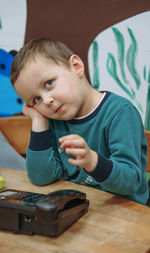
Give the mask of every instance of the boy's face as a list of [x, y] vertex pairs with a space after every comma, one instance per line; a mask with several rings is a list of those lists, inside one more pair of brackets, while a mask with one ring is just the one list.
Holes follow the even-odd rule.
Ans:
[[74, 55], [70, 59], [70, 68], [68, 68], [63, 65], [58, 65], [49, 61], [42, 57], [37, 57], [35, 61], [29, 59], [21, 71], [14, 85], [15, 90], [22, 99], [25, 100], [28, 105], [33, 107], [43, 115], [48, 118], [62, 120], [69, 120], [75, 117], [83, 116], [84, 112], [83, 113], [82, 107], [85, 98], [83, 85], [81, 84], [84, 74], [84, 67], [80, 58]]

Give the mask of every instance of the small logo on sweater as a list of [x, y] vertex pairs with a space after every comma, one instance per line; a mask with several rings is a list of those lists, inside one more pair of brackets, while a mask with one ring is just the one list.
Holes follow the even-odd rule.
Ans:
[[85, 180], [80, 183], [80, 184], [84, 185], [88, 185], [87, 184], [89, 185], [92, 184], [93, 180], [94, 179], [90, 176], [87, 176], [87, 178]]
[[93, 178], [90, 176], [88, 176], [85, 181], [85, 183], [90, 184], [93, 182]]
[[63, 151], [63, 148], [62, 150], [59, 146], [58, 149], [58, 151], [60, 155]]

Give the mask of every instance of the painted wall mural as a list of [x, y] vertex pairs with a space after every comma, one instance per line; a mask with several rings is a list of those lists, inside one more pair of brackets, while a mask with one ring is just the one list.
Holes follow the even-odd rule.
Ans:
[[15, 54], [20, 48], [24, 44], [24, 40], [26, 28], [26, 0], [0, 0], [0, 117], [7, 116], [11, 116], [18, 113], [22, 112], [23, 103], [22, 99], [18, 97], [11, 84], [9, 78], [11, 64], [13, 60]]
[[[0, 48], [11, 57], [9, 54], [18, 51], [23, 44], [34, 38], [41, 37], [50, 37], [54, 39], [63, 41], [77, 54], [81, 57], [85, 64], [85, 69], [88, 79], [91, 80], [96, 89], [111, 89], [117, 93], [128, 97], [136, 105], [142, 116], [143, 121], [147, 130], [149, 127], [149, 104], [150, 96], [148, 91], [149, 87], [150, 72], [149, 67], [149, 47], [147, 47], [149, 38], [149, 32], [144, 32], [148, 27], [149, 22], [150, 0], [137, 0], [133, 1], [129, 0], [88, 0], [84, 1], [78, 0], [20, 0], [0, 0]], [[0, 102], [2, 95], [6, 93], [10, 95], [12, 91], [8, 90], [11, 86], [8, 77], [0, 72]], [[11, 100], [12, 96], [5, 96], [6, 107]], [[15, 97], [12, 103], [16, 103], [18, 97]], [[0, 66], [4, 68], [4, 63], [0, 61]], [[7, 86], [7, 92], [4, 88]], [[142, 47], [145, 51], [141, 51]], [[134, 21], [136, 17], [137, 21]], [[136, 22], [139, 24], [136, 26]], [[0, 109], [2, 108], [0, 103]]]
[[92, 84], [95, 89], [100, 90], [110, 90], [128, 98], [136, 106], [140, 113], [142, 117], [145, 129], [150, 129], [150, 50], [149, 37], [150, 11], [148, 11], [132, 17], [110, 27], [102, 32], [96, 36], [91, 45], [89, 49], [88, 56], [90, 78]]

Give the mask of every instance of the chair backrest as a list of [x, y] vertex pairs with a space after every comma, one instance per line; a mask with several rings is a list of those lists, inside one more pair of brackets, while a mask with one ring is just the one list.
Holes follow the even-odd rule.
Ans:
[[146, 171], [149, 172], [150, 172], [150, 131], [146, 130], [145, 129], [146, 140], [147, 138], [148, 150], [148, 154], [147, 152], [148, 159]]
[[14, 116], [12, 117], [6, 117], [0, 118], [0, 130], [2, 133], [6, 138], [11, 145], [11, 146], [15, 148], [16, 151], [22, 155], [24, 155], [26, 154], [26, 150], [29, 144], [31, 127], [31, 120], [29, 117], [23, 116]]

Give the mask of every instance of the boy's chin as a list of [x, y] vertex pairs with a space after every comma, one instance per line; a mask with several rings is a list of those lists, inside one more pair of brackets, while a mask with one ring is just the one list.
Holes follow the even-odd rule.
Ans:
[[76, 117], [76, 112], [70, 112], [61, 114], [58, 113], [50, 115], [46, 114], [42, 114], [43, 116], [49, 119], [58, 120], [66, 121], [71, 120]]

